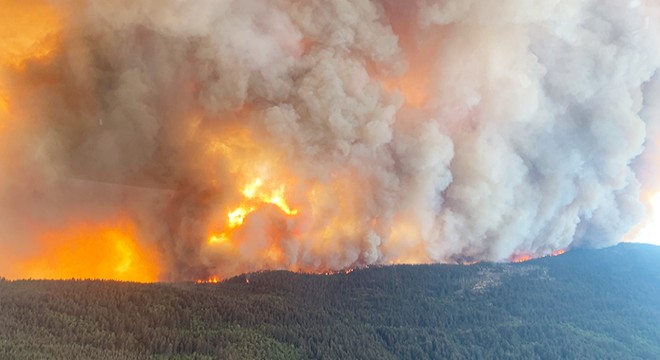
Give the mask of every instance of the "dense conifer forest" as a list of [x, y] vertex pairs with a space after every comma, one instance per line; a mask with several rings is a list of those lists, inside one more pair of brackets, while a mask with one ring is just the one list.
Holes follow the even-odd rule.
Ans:
[[481, 263], [469, 266], [431, 265], [376, 267], [331, 275], [309, 275], [278, 271], [242, 275], [218, 284], [140, 284], [105, 281], [0, 281], [0, 359], [561, 359], [660, 359], [660, 248], [648, 245], [622, 244], [615, 247], [599, 250], [572, 250], [563, 255], [514, 264]]

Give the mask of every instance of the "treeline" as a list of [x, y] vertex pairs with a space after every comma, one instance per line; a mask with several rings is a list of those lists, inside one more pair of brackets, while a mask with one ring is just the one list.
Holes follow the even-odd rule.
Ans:
[[561, 256], [517, 264], [478, 264], [470, 266], [435, 265], [380, 267], [327, 276], [274, 272], [243, 275], [219, 284], [139, 284], [102, 281], [0, 281], [0, 358], [5, 359], [552, 359], [569, 358], [592, 359], [660, 359], [660, 251], [654, 247], [625, 244], [613, 248], [594, 251], [573, 251]]

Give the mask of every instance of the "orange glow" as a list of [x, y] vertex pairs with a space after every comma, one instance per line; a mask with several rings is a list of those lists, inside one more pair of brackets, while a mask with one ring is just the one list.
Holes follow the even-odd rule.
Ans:
[[219, 234], [211, 234], [208, 241], [209, 244], [216, 244], [231, 243], [230, 237], [233, 230], [242, 226], [247, 216], [266, 204], [271, 204], [276, 206], [286, 215], [292, 216], [297, 214], [298, 210], [290, 208], [285, 199], [284, 191], [284, 187], [280, 186], [269, 190], [262, 186], [263, 182], [258, 178], [245, 185], [240, 192], [243, 196], [242, 202], [236, 207], [227, 211], [225, 229]]
[[[259, 203], [264, 204], [272, 204], [276, 206], [287, 215], [296, 215], [298, 211], [289, 207], [284, 197], [284, 188], [283, 186], [264, 192], [260, 192], [263, 182], [261, 179], [258, 178], [244, 186], [241, 192], [245, 198], [245, 202], [227, 213], [227, 225], [231, 230], [242, 225], [247, 215], [257, 210]], [[218, 241], [209, 241], [213, 243]]]
[[263, 179], [257, 178], [243, 188], [242, 193], [247, 199], [257, 199], [264, 203], [267, 203], [275, 205], [288, 215], [293, 215], [297, 214], [297, 210], [292, 210], [286, 202], [284, 198], [284, 186], [280, 186], [265, 192], [261, 190], [263, 186]]
[[12, 0], [0, 0], [0, 37], [0, 64], [20, 67], [26, 59], [39, 59], [45, 57], [53, 51], [57, 45], [56, 36], [59, 30], [61, 21], [60, 16], [47, 1], [31, 0], [18, 1]]
[[235, 228], [243, 224], [244, 220], [247, 215], [256, 209], [253, 207], [246, 207], [240, 206], [227, 214], [228, 220], [228, 226], [231, 228]]
[[437, 78], [436, 65], [444, 36], [443, 30], [438, 28], [429, 28], [430, 31], [421, 31], [417, 27], [419, 14], [414, 11], [414, 6], [402, 11], [402, 7], [398, 2], [384, 3], [384, 10], [388, 13], [392, 28], [397, 35], [407, 64], [407, 71], [400, 76], [388, 77], [381, 79], [383, 88], [388, 91], [396, 91], [400, 92], [406, 104], [415, 108], [421, 108], [425, 107], [430, 98], [433, 82]]
[[398, 78], [388, 78], [383, 80], [382, 83], [385, 90], [392, 91], [399, 91], [407, 104], [413, 107], [420, 108], [425, 104], [429, 96], [428, 93], [428, 88], [430, 84], [430, 80], [428, 74], [423, 74], [419, 71], [411, 70], [405, 75]]
[[209, 239], [209, 243], [216, 244], [222, 244], [230, 242], [228, 236], [224, 233], [222, 233], [218, 235], [211, 235]]
[[329, 276], [334, 275], [342, 274], [347, 275], [351, 273], [356, 269], [353, 268], [346, 268], [346, 269], [335, 271], [324, 271], [317, 274]]
[[646, 220], [630, 231], [625, 237], [625, 241], [631, 242], [646, 243], [660, 245], [660, 192], [646, 196], [644, 201], [647, 207], [647, 216]]
[[28, 259], [20, 267], [19, 273], [26, 278], [51, 279], [101, 279], [140, 282], [154, 282], [158, 280], [159, 270], [159, 264], [153, 256], [155, 251], [140, 244], [136, 239], [135, 229], [133, 225], [127, 222], [120, 222], [112, 224], [83, 224], [70, 227], [61, 231], [47, 233], [39, 239], [41, 251], [36, 257]]
[[[470, 213], [464, 224], [461, 212], [442, 204], [447, 194], [462, 194], [462, 181], [477, 170], [456, 173], [453, 164], [470, 158], [461, 156], [462, 144], [481, 139], [480, 120], [492, 106], [503, 119], [519, 110], [489, 99], [493, 89], [506, 87], [497, 72], [507, 58], [490, 60], [491, 50], [469, 25], [469, 33], [456, 37], [461, 27], [425, 24], [417, 10], [428, 7], [385, 1], [378, 4], [378, 16], [394, 34], [383, 49], [370, 49], [359, 41], [337, 53], [328, 41], [292, 17], [293, 25], [301, 31], [289, 31], [289, 25], [256, 24], [258, 50], [254, 54], [232, 47], [221, 57], [205, 48], [218, 40], [223, 44], [226, 39], [204, 34], [207, 29], [172, 26], [167, 18], [156, 20], [130, 14], [119, 3], [89, 9], [75, 1], [0, 0], [0, 174], [8, 179], [0, 190], [24, 237], [36, 246], [22, 246], [20, 239], [7, 251], [25, 256], [15, 273], [32, 278], [101, 278], [142, 282], [157, 281], [159, 274], [167, 274], [167, 279], [187, 276], [186, 281], [218, 273], [224, 277], [271, 268], [316, 272], [376, 264], [419, 264], [464, 258], [451, 253], [469, 245], [442, 239], [442, 234], [468, 230]], [[87, 224], [83, 217], [56, 231], [40, 232], [43, 221], [90, 213], [135, 214], [135, 218]], [[454, 126], [460, 130], [456, 143], [435, 137], [414, 142], [415, 130], [426, 126], [454, 139]], [[117, 190], [96, 192], [76, 182], [116, 182]], [[259, 59], [290, 50], [274, 67], [255, 72], [263, 64]], [[522, 263], [540, 254], [521, 247], [508, 261]], [[479, 47], [465, 67], [455, 66], [464, 51]], [[474, 258], [497, 256], [499, 261], [512, 253], [473, 254]], [[144, 241], [159, 241], [160, 251], [145, 246]], [[218, 274], [197, 282], [218, 283]], [[536, 89], [535, 78], [519, 80]], [[471, 75], [462, 69], [486, 69]], [[244, 56], [258, 59], [241, 65]], [[270, 36], [279, 41], [262, 45]]]
[[[7, 119], [9, 112], [9, 104], [7, 98], [5, 97], [0, 93], [0, 135], [2, 134], [2, 130], [6, 125], [8, 121]], [[0, 87], [2, 86], [0, 83]]]
[[563, 254], [567, 251], [565, 249], [561, 249], [561, 250], [554, 251], [550, 256], [558, 256]]
[[520, 263], [528, 261], [533, 259], [534, 258], [530, 255], [526, 254], [522, 254], [518, 255], [513, 255], [511, 259], [510, 258], [510, 262], [515, 263]]
[[[263, 208], [267, 205], [275, 205], [285, 216], [295, 216], [299, 211], [291, 207], [287, 199], [285, 184], [291, 183], [295, 180], [287, 175], [279, 158], [271, 149], [267, 149], [253, 141], [251, 136], [246, 130], [239, 130], [222, 139], [214, 138], [209, 143], [208, 150], [211, 157], [217, 158], [226, 163], [231, 175], [235, 179], [232, 199], [211, 225], [207, 243], [220, 252], [233, 252], [239, 244], [234, 238], [235, 233], [243, 226], [248, 219], [249, 215]], [[271, 234], [272, 238], [268, 238], [269, 246], [263, 249], [263, 260], [273, 264], [279, 264], [284, 257], [282, 252], [277, 245], [277, 234]]]
[[265, 257], [271, 261], [275, 263], [280, 263], [282, 260], [284, 256], [283, 252], [277, 244], [273, 244], [266, 250]]
[[433, 262], [429, 258], [422, 242], [411, 242], [410, 239], [422, 239], [419, 224], [412, 219], [401, 217], [395, 219], [389, 239], [387, 243], [383, 245], [383, 251], [386, 253], [396, 254], [396, 257], [387, 261], [388, 264], [396, 265], [405, 264], [423, 264]]
[[544, 256], [536, 257], [532, 255], [526, 254], [521, 254], [513, 255], [509, 260], [509, 262], [516, 263], [520, 263], [539, 258], [551, 256], [558, 256], [564, 254], [566, 251], [566, 249], [561, 249], [559, 250], [553, 251], [553, 252]]
[[196, 283], [199, 284], [216, 284], [220, 281], [218, 277], [219, 276], [213, 275], [206, 279], [200, 279], [196, 280]]
[[47, 1], [31, 0], [20, 1], [8, 0], [0, 0], [0, 50], [0, 131], [7, 126], [10, 119], [11, 101], [8, 75], [12, 72], [21, 71], [28, 60], [41, 60], [45, 58], [55, 50], [58, 44], [57, 35], [61, 26], [61, 17]]
[[9, 110], [9, 104], [5, 97], [1, 95], [0, 96], [0, 113], [7, 113]]

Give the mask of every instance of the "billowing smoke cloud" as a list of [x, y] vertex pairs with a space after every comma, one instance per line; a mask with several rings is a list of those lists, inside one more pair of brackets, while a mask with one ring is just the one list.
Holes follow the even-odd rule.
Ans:
[[[161, 279], [192, 279], [215, 274], [222, 276], [269, 268], [321, 271], [378, 263], [504, 260], [518, 254], [542, 255], [573, 246], [600, 246], [616, 243], [642, 217], [639, 174], [657, 158], [653, 137], [657, 137], [660, 54], [660, 5], [657, 1], [579, 0], [528, 1], [445, 0], [209, 1], [59, 1], [52, 5], [61, 22], [47, 38], [52, 50], [3, 67], [2, 79], [8, 108], [0, 132], [0, 248], [19, 259], [36, 252], [40, 232], [81, 223], [102, 223], [114, 218], [128, 219], [136, 227], [140, 243], [156, 246], [162, 263]], [[644, 171], [646, 180], [658, 178]]]

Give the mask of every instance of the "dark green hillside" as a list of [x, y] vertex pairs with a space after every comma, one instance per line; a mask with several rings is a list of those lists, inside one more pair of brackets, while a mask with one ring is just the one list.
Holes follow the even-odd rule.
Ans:
[[646, 245], [623, 244], [612, 248], [597, 250], [575, 250], [561, 256], [545, 258], [519, 264], [478, 264], [470, 266], [439, 265], [378, 267], [329, 276], [268, 272], [238, 277], [217, 285], [175, 284], [138, 284], [101, 281], [30, 281], [0, 282], [0, 359], [313, 359], [551, 359], [566, 358], [589, 359], [660, 359], [660, 248]]

